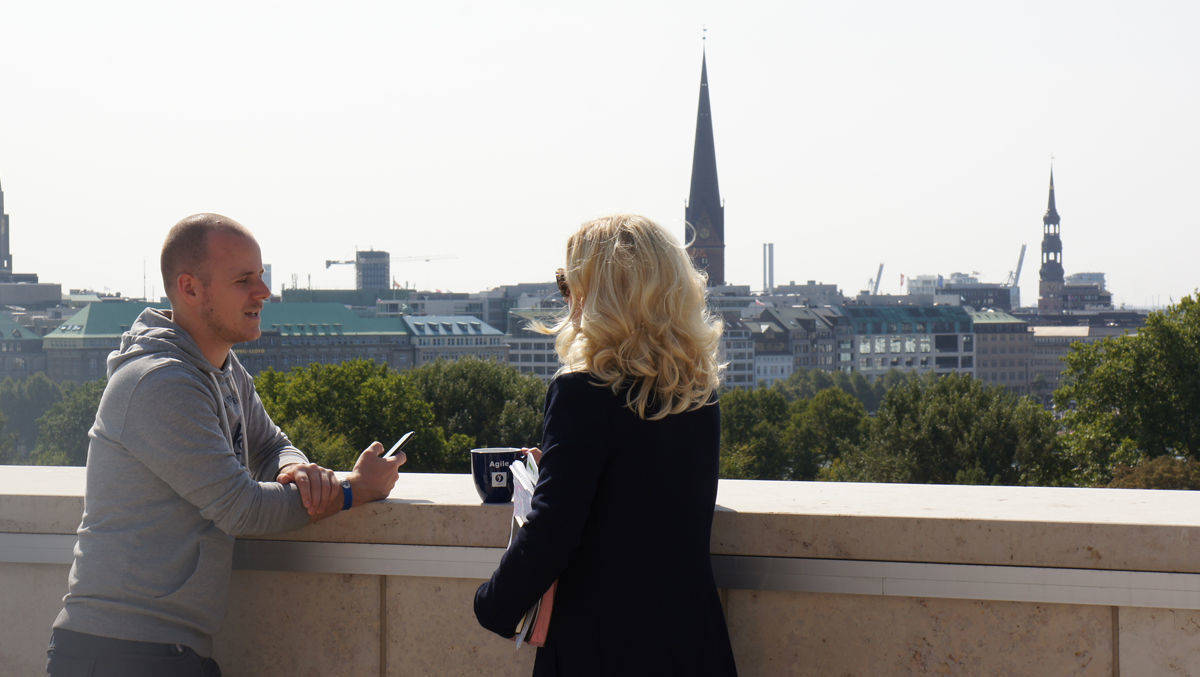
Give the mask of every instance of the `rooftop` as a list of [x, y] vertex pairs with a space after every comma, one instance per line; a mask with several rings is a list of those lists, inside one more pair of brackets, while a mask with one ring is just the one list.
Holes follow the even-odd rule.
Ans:
[[453, 315], [449, 316], [430, 315], [426, 316], [407, 316], [403, 318], [414, 336], [464, 336], [475, 335], [500, 336], [504, 333], [472, 316], [463, 316]]
[[[1198, 674], [1200, 668], [1200, 568], [1194, 555], [1200, 545], [1200, 493], [1179, 491], [741, 481], [721, 480], [712, 532], [713, 564], [740, 674]], [[479, 629], [470, 611], [474, 588], [493, 570], [508, 536], [511, 506], [479, 504], [468, 475], [402, 474], [391, 498], [287, 534], [237, 541], [228, 616], [216, 640], [216, 657], [228, 674], [478, 674], [529, 675], [533, 653]], [[23, 621], [0, 626], [0, 664], [16, 674], [34, 674], [43, 667], [47, 628], [60, 607], [82, 504], [85, 468], [0, 467], [0, 612]], [[321, 589], [321, 595], [295, 597], [295, 589]]]
[[145, 308], [160, 305], [141, 301], [92, 302], [66, 320], [56, 329], [47, 335], [47, 339], [68, 338], [115, 338], [127, 331], [139, 315]]
[[1024, 324], [1024, 321], [1017, 318], [1012, 315], [1005, 312], [992, 309], [968, 311], [973, 323], [978, 324], [998, 323], [1009, 324]]
[[1032, 326], [1030, 329], [1036, 338], [1068, 338], [1072, 337], [1085, 338], [1091, 336], [1091, 327], [1087, 326]]
[[0, 312], [0, 339], [7, 340], [16, 340], [41, 341], [41, 337], [27, 328], [22, 326], [17, 322], [6, 312]]

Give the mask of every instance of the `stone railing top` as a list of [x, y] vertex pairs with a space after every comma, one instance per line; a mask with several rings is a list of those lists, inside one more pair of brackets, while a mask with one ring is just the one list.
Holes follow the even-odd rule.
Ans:
[[[1200, 573], [1200, 492], [1095, 489], [721, 480], [711, 546], [715, 554], [1007, 565]], [[278, 537], [284, 540], [501, 547], [507, 542], [510, 508], [506, 505], [481, 505], [468, 475], [402, 473], [391, 498]], [[0, 533], [73, 533], [81, 516], [84, 468], [0, 466]]]

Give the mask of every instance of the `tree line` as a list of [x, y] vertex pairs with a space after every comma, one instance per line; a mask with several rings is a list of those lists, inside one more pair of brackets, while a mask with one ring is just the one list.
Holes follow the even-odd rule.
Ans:
[[[967, 375], [921, 376], [895, 371], [871, 382], [859, 374], [803, 370], [772, 386], [722, 392], [721, 474], [725, 478], [1062, 486], [1107, 486], [1200, 489], [1200, 303], [1191, 295], [1163, 311], [1152, 313], [1138, 333], [1072, 346], [1052, 409]], [[360, 450], [376, 439], [387, 445], [406, 430], [415, 430], [407, 471], [467, 472], [467, 450], [476, 446], [534, 446], [540, 437], [546, 384], [507, 365], [467, 359], [432, 363], [402, 373], [367, 360], [262, 372], [255, 387], [272, 417], [313, 461], [338, 469], [349, 468]], [[0, 463], [84, 465], [88, 435], [104, 383], [57, 384], [38, 373], [22, 381], [0, 382]]]
[[[546, 385], [506, 365], [474, 359], [451, 362], [438, 361], [403, 373], [369, 360], [354, 360], [338, 364], [312, 364], [285, 372], [267, 370], [255, 378], [255, 389], [273, 419], [313, 461], [335, 469], [350, 469], [361, 450], [377, 439], [387, 446], [407, 430], [417, 431], [408, 447], [408, 472], [469, 472], [469, 449], [480, 446], [535, 446], [540, 438]], [[102, 380], [81, 384], [55, 383], [39, 373], [20, 381], [6, 379], [0, 386], [0, 464], [85, 465], [89, 434], [105, 384]]]

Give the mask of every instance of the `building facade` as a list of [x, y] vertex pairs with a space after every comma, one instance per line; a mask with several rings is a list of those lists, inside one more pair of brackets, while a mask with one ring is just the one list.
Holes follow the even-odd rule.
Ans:
[[877, 377], [893, 369], [921, 373], [958, 373], [973, 374], [975, 369], [974, 335], [970, 315], [960, 307], [934, 307], [912, 306], [878, 307], [847, 306], [845, 313], [854, 330], [855, 361], [852, 370], [869, 377]]
[[373, 250], [356, 251], [355, 263], [356, 277], [356, 288], [360, 290], [384, 290], [392, 288], [390, 272], [390, 255], [387, 251]]
[[1077, 343], [1085, 345], [1097, 342], [1106, 338], [1136, 333], [1136, 329], [1109, 324], [1091, 324], [1086, 323], [1075, 325], [1037, 325], [1029, 327], [1033, 337], [1032, 357], [1030, 361], [1030, 393], [1046, 405], [1050, 405], [1052, 393], [1059, 387], [1062, 373], [1065, 369], [1064, 357], [1072, 351], [1072, 346]]
[[1072, 285], [1090, 284], [1095, 285], [1102, 290], [1106, 289], [1106, 275], [1102, 272], [1082, 272], [1070, 274], [1065, 276], [1065, 284]]
[[46, 368], [46, 359], [42, 337], [35, 332], [19, 324], [8, 313], [0, 312], [0, 380], [7, 378], [22, 380], [36, 372], [44, 372]]
[[486, 291], [471, 295], [483, 303], [483, 314], [480, 319], [497, 328], [508, 326], [510, 310], [517, 309], [561, 308], [565, 305], [555, 281], [536, 283], [522, 283], [498, 286]]
[[790, 377], [795, 368], [795, 361], [792, 352], [793, 347], [789, 331], [773, 318], [768, 317], [764, 319], [747, 319], [742, 321], [743, 326], [749, 331], [753, 347], [754, 383], [759, 386], [768, 386]]
[[978, 310], [987, 309], [996, 309], [1005, 312], [1012, 310], [1012, 288], [1006, 284], [998, 283], [984, 283], [976, 282], [963, 284], [948, 283], [944, 285], [941, 291], [942, 294], [953, 294], [959, 297], [961, 304]]
[[1093, 282], [1084, 282], [1076, 283], [1066, 282], [1063, 287], [1063, 302], [1064, 310], [1071, 311], [1112, 309], [1112, 294], [1101, 285]]
[[504, 363], [508, 362], [509, 347], [502, 332], [471, 316], [406, 316], [402, 319], [411, 334], [413, 349], [413, 367], [439, 360], [455, 360], [467, 357]]
[[780, 307], [795, 306], [822, 307], [827, 306], [838, 306], [845, 302], [845, 297], [835, 284], [827, 284], [819, 283], [814, 280], [808, 280], [805, 284], [799, 285], [792, 281], [785, 285], [779, 285], [773, 288], [770, 297]]
[[[843, 348], [848, 355], [852, 343], [847, 324], [841, 321], [842, 316], [840, 310], [833, 308], [779, 307], [763, 309], [758, 316], [759, 321], [771, 321], [785, 332], [788, 340], [788, 351], [792, 361], [792, 370], [817, 369], [832, 371], [841, 369], [839, 347]], [[847, 355], [846, 363], [851, 359]]]
[[84, 382], [106, 378], [106, 361], [109, 354], [119, 346], [121, 335], [128, 330], [141, 312], [151, 304], [132, 301], [110, 301], [89, 304], [63, 321], [59, 327], [45, 336], [43, 342], [46, 358], [46, 373], [49, 378], [56, 381]]
[[262, 333], [258, 339], [235, 346], [234, 350], [245, 368], [253, 375], [269, 369], [285, 371], [315, 363], [334, 364], [356, 359], [368, 359], [403, 371], [414, 365], [412, 340], [406, 324], [398, 318], [363, 318], [340, 303], [265, 303], [261, 316]]
[[723, 332], [718, 353], [718, 362], [726, 365], [722, 381], [723, 387], [748, 389], [755, 387], [754, 345], [750, 329], [738, 318], [730, 316], [725, 319]]
[[474, 294], [453, 292], [413, 292], [405, 301], [379, 301], [377, 315], [382, 317], [406, 315], [420, 316], [425, 315], [469, 315], [481, 320], [484, 315], [486, 299], [481, 298]]
[[[506, 362], [508, 350], [503, 333], [470, 316], [384, 317], [363, 317], [339, 303], [280, 303], [263, 305], [260, 338], [234, 347], [234, 352], [252, 376], [268, 369], [284, 371], [314, 363], [331, 364], [365, 358], [401, 371], [439, 359], [453, 360], [467, 357]], [[105, 378], [107, 355], [118, 347], [122, 335], [150, 303], [126, 302], [90, 303], [45, 337], [46, 372], [51, 379], [63, 381], [86, 381]]]
[[381, 301], [405, 301], [414, 293], [409, 289], [322, 289], [300, 288], [283, 288], [279, 298], [285, 303], [336, 303], [349, 307], [359, 316], [374, 316], [377, 312]]
[[0, 306], [17, 306], [26, 310], [43, 310], [53, 308], [63, 303], [62, 287], [59, 283], [0, 282]]
[[1027, 323], [1005, 312], [991, 310], [970, 312], [974, 328], [976, 353], [976, 377], [990, 385], [1004, 386], [1016, 394], [1025, 395], [1030, 393], [1030, 368], [1034, 355], [1033, 336]]
[[553, 326], [564, 314], [562, 310], [529, 308], [509, 310], [506, 337], [509, 346], [508, 363], [521, 372], [535, 376], [544, 381], [549, 381], [557, 371], [560, 365], [555, 348], [555, 336], [540, 333], [531, 328], [532, 323], [540, 323], [546, 326]]

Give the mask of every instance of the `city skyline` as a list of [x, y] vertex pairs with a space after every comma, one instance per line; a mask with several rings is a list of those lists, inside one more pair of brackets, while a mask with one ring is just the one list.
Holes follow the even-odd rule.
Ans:
[[404, 7], [357, 3], [331, 8], [219, 4], [202, 12], [122, 2], [113, 9], [79, 4], [69, 12], [31, 5], [8, 9], [0, 65], [9, 76], [0, 110], [0, 176], [11, 221], [14, 268], [69, 287], [87, 286], [135, 295], [161, 293], [156, 254], [167, 227], [189, 212], [211, 210], [229, 214], [257, 232], [276, 284], [353, 287], [353, 269], [323, 267], [326, 259], [351, 259], [355, 248], [455, 258], [393, 264], [393, 278], [419, 288], [467, 291], [552, 278], [568, 234], [583, 220], [611, 211], [639, 211], [680, 234], [690, 175], [701, 55], [700, 26], [706, 25], [715, 151], [725, 205], [726, 280], [759, 286], [762, 242], [775, 242], [777, 284], [816, 279], [855, 294], [884, 262], [882, 292], [902, 292], [898, 277], [978, 271], [983, 281], [1004, 281], [1023, 243], [1029, 247], [1021, 280], [1023, 304], [1037, 300], [1037, 252], [1052, 152], [1066, 273], [1105, 272], [1116, 304], [1160, 305], [1200, 287], [1189, 252], [1200, 248], [1200, 230], [1187, 198], [1198, 177], [1190, 159], [1200, 145], [1192, 124], [1199, 94], [1187, 71], [1200, 54], [1186, 34], [1198, 10], [1184, 5], [1074, 4], [973, 9], [942, 2], [904, 9], [877, 2], [848, 8], [787, 4], [614, 6], [597, 11], [523, 5]]

